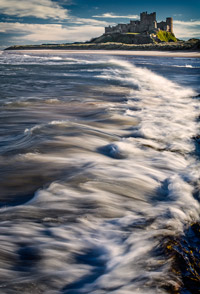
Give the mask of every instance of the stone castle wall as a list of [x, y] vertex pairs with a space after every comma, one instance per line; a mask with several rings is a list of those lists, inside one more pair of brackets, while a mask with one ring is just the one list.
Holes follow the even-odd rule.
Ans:
[[171, 18], [166, 18], [166, 21], [161, 21], [159, 24], [156, 20], [156, 12], [149, 14], [146, 12], [144, 12], [140, 14], [140, 20], [134, 21], [131, 20], [129, 24], [119, 24], [115, 26], [111, 27], [111, 26], [105, 28], [105, 34], [120, 33], [144, 33], [154, 33], [160, 30], [168, 31], [173, 33], [173, 19]]

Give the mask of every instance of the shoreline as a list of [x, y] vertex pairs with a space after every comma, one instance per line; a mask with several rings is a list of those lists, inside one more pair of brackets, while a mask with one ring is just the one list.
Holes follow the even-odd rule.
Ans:
[[62, 54], [67, 54], [65, 53], [72, 54], [89, 54], [110, 55], [120, 55], [139, 56], [143, 56], [162, 57], [175, 57], [196, 58], [200, 58], [200, 52], [196, 51], [191, 51], [187, 50], [183, 51], [172, 51], [152, 50], [113, 50], [115, 49], [109, 50], [103, 50], [105, 49], [97, 50], [93, 50], [87, 49], [89, 50], [65, 49], [51, 49], [42, 48], [38, 49], [28, 49], [6, 50], [3, 52], [16, 53], [18, 52], [35, 53], [41, 52], [46, 53], [57, 54], [58, 52]]
[[69, 52], [74, 51], [79, 51], [100, 52], [102, 51], [107, 53], [111, 51], [111, 52], [115, 51], [120, 52], [131, 52], [130, 55], [135, 54], [135, 55], [142, 54], [136, 52], [147, 52], [151, 51], [154, 53], [148, 53], [150, 57], [150, 55], [155, 54], [154, 52], [164, 52], [164, 56], [166, 52], [172, 52], [177, 55], [183, 52], [200, 52], [200, 40], [196, 39], [192, 39], [188, 41], [172, 42], [151, 43], [141, 44], [135, 44], [119, 42], [92, 43], [92, 42], [81, 43], [53, 44], [27, 45], [14, 45], [10, 47], [4, 49], [5, 51], [18, 50], [53, 50], [62, 51], [64, 50]]

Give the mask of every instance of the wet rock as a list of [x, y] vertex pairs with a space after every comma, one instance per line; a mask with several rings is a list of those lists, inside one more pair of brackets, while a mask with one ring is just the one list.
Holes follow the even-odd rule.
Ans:
[[182, 282], [180, 292], [169, 291], [172, 293], [187, 293], [196, 294], [200, 293], [200, 262], [199, 264], [200, 256], [200, 223], [193, 223], [190, 227], [183, 235], [178, 238], [174, 238], [165, 244], [166, 248], [167, 254], [171, 256], [173, 260], [172, 267], [172, 272], [178, 277], [179, 277]]
[[98, 152], [99, 152], [109, 157], [116, 159], [125, 159], [127, 157], [125, 153], [121, 150], [119, 148], [116, 144], [111, 144], [98, 148]]

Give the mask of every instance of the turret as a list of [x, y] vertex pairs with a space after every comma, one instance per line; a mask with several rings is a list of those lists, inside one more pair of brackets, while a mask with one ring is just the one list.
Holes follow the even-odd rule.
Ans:
[[173, 18], [172, 17], [168, 17], [167, 19], [166, 17], [166, 23], [169, 27], [169, 32], [173, 33]]
[[156, 21], [156, 12], [152, 12], [154, 13], [151, 13], [152, 17], [152, 20], [155, 21]]

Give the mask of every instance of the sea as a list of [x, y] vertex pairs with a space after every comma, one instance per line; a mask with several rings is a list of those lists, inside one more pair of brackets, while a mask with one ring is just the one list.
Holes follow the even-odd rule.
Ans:
[[149, 56], [102, 54], [59, 51], [0, 51], [0, 58], [0, 294], [163, 294], [168, 293], [195, 294], [200, 293], [200, 193], [200, 59], [191, 57]]

